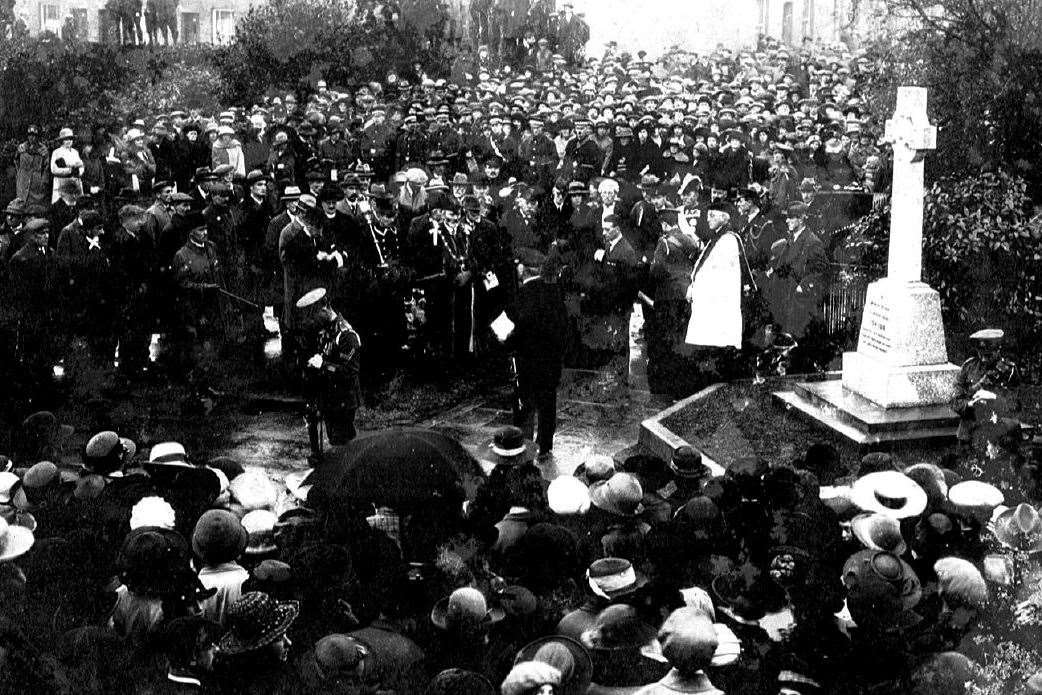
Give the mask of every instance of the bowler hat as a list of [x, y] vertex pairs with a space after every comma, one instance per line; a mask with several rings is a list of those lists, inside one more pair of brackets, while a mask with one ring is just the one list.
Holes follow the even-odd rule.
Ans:
[[504, 426], [495, 432], [492, 440], [486, 443], [479, 451], [479, 458], [485, 459], [500, 465], [518, 465], [534, 459], [537, 452], [537, 445], [532, 441], [525, 438], [521, 429], [514, 426]]
[[691, 479], [698, 479], [703, 478], [709, 475], [710, 471], [708, 467], [702, 460], [701, 454], [690, 446], [681, 446], [674, 453], [669, 465], [670, 469], [677, 477]]

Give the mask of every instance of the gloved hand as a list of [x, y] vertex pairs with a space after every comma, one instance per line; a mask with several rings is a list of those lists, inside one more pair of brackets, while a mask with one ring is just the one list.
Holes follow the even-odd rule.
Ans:
[[316, 354], [310, 358], [307, 363], [308, 366], [317, 369], [323, 367], [323, 358], [321, 354]]

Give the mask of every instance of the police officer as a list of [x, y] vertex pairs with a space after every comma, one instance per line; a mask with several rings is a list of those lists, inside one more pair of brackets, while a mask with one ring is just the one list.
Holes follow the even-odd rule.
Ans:
[[992, 328], [975, 332], [969, 337], [974, 342], [977, 354], [963, 362], [956, 384], [956, 395], [952, 402], [952, 409], [961, 417], [957, 435], [960, 443], [965, 446], [970, 444], [977, 425], [985, 420], [989, 411], [999, 418], [1019, 408], [1019, 402], [1011, 389], [1019, 384], [1019, 372], [1015, 364], [1002, 356], [1001, 352], [1004, 330]]
[[321, 438], [318, 424], [324, 421], [330, 445], [336, 446], [345, 444], [355, 437], [354, 417], [360, 402], [360, 362], [361, 340], [354, 328], [329, 305], [325, 288], [317, 288], [307, 293], [296, 302], [296, 308], [302, 311], [304, 342], [300, 357], [307, 408], [306, 417], [312, 453], [321, 456]]

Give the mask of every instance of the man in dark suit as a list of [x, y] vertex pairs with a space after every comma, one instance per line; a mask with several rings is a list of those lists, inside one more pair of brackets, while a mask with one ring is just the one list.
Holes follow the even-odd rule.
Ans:
[[538, 434], [536, 438], [541, 456], [549, 456], [552, 452], [554, 435], [556, 427], [557, 389], [560, 382], [565, 344], [567, 316], [560, 288], [542, 277], [542, 270], [546, 257], [534, 249], [525, 249], [521, 254], [521, 283], [515, 303], [507, 309], [506, 315], [515, 325], [506, 340], [515, 357], [519, 406], [514, 419], [527, 438], [532, 439], [536, 419], [538, 419]]
[[772, 282], [768, 302], [775, 322], [779, 324], [783, 331], [797, 337], [804, 335], [811, 321], [819, 315], [824, 288], [824, 277], [828, 267], [825, 246], [819, 237], [807, 227], [808, 206], [801, 202], [789, 204], [786, 217], [789, 233], [787, 238], [778, 241], [772, 246], [770, 263], [767, 273]]
[[154, 318], [150, 309], [155, 270], [155, 246], [153, 240], [142, 232], [147, 218], [146, 210], [136, 205], [124, 205], [118, 212], [119, 227], [111, 237], [110, 256], [115, 289], [114, 293], [120, 309], [119, 364], [120, 373], [127, 378], [141, 377], [147, 363], [150, 336]]

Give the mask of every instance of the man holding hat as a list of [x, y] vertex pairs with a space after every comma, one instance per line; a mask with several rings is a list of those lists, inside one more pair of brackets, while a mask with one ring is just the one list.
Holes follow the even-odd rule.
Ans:
[[1011, 390], [1019, 384], [1019, 372], [1015, 364], [1004, 357], [1001, 352], [1005, 332], [1000, 329], [990, 328], [975, 332], [970, 337], [974, 344], [977, 354], [963, 362], [956, 383], [957, 392], [952, 402], [952, 409], [961, 417], [957, 435], [960, 444], [968, 447], [978, 423], [987, 420], [987, 415], [980, 417], [978, 410], [993, 413], [1000, 417], [1019, 407], [1016, 396]]
[[515, 414], [515, 424], [521, 428], [526, 438], [532, 439], [536, 419], [538, 419], [538, 435], [536, 439], [540, 456], [549, 456], [552, 452], [554, 435], [556, 428], [557, 391], [561, 375], [567, 329], [567, 313], [558, 285], [545, 280], [542, 275], [546, 257], [535, 249], [523, 249], [520, 255], [520, 285], [515, 302], [504, 314], [514, 326], [504, 340], [514, 353], [520, 407]]
[[312, 452], [317, 457], [321, 457], [322, 443], [318, 426], [320, 421], [325, 423], [330, 445], [337, 446], [345, 444], [355, 437], [354, 417], [360, 402], [360, 363], [361, 339], [352, 326], [329, 305], [325, 288], [317, 288], [302, 296], [294, 305], [302, 312], [304, 332], [301, 352], [303, 380], [308, 408], [307, 420]]

